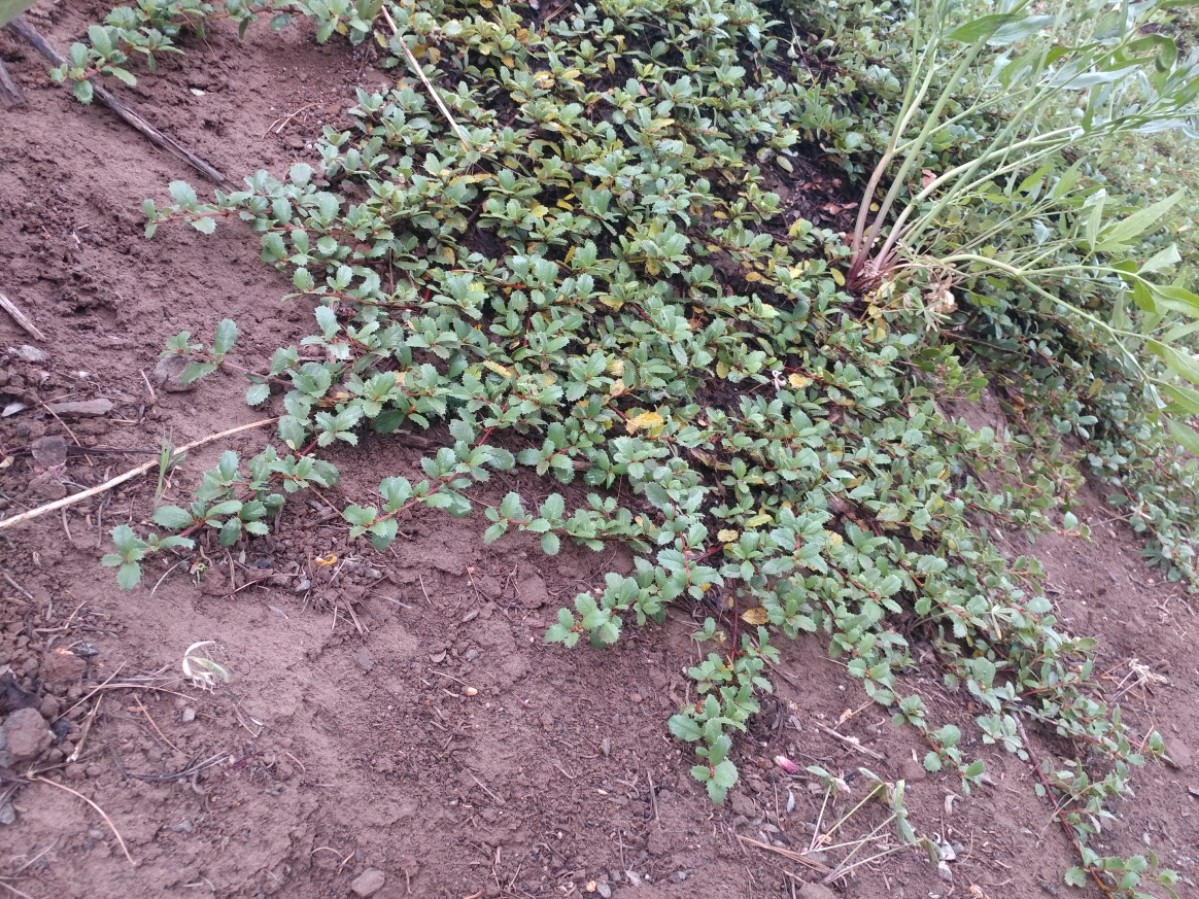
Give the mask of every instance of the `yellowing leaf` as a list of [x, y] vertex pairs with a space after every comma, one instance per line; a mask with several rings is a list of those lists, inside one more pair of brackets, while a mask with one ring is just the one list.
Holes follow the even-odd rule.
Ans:
[[625, 364], [624, 360], [614, 359], [608, 362], [605, 367], [605, 372], [610, 375], [618, 378], [623, 375]]
[[507, 378], [513, 377], [513, 372], [508, 368], [492, 360], [483, 360], [484, 367], [501, 376]]
[[664, 418], [656, 412], [644, 412], [628, 419], [625, 424], [627, 433], [633, 434], [640, 430], [648, 430], [652, 431], [663, 426], [665, 422]]
[[772, 521], [772, 517], [768, 514], [764, 513], [760, 513], [745, 522], [747, 527], [759, 527], [763, 525], [768, 524]]
[[830, 274], [835, 283], [840, 287], [844, 287], [846, 282], [843, 273], [836, 269], [830, 269]]
[[813, 383], [813, 379], [808, 377], [793, 373], [788, 376], [788, 384], [794, 389], [801, 389], [808, 386]]
[[825, 533], [829, 547], [838, 547], [842, 546], [844, 541], [842, 536], [838, 533], [833, 531], [826, 531]]
[[748, 272], [744, 277], [747, 282], [753, 283], [762, 281], [762, 275], [757, 272]]
[[318, 557], [313, 560], [315, 564], [321, 567], [329, 567], [337, 563], [338, 559], [337, 555], [333, 553], [326, 554], [328, 555]]
[[727, 362], [719, 361], [716, 366], [716, 372], [719, 378], [727, 378], [731, 370], [731, 368]]
[[763, 607], [757, 607], [745, 611], [741, 616], [742, 621], [752, 626], [763, 626], [769, 622], [769, 614]]
[[728, 543], [736, 541], [739, 536], [739, 532], [731, 529], [722, 529], [717, 534], [717, 541], [724, 543]]

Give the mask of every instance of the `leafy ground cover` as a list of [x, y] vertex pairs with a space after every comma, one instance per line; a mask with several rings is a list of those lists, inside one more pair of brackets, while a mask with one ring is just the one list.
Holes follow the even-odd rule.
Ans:
[[[384, 552], [403, 545], [426, 509], [478, 521], [483, 539], [558, 554], [629, 552], [570, 592], [544, 633], [551, 643], [610, 645], [655, 634], [672, 608], [694, 616], [701, 655], [689, 665], [687, 695], [658, 723], [694, 749], [692, 773], [713, 801], [735, 800], [760, 722], [774, 705], [787, 639], [813, 634], [876, 703], [923, 741], [911, 779], [947, 771], [961, 793], [994, 784], [980, 746], [1001, 746], [1032, 774], [1075, 854], [1055, 877], [1117, 896], [1176, 883], [1151, 854], [1103, 852], [1103, 833], [1135, 767], [1170, 750], [1152, 726], [1130, 723], [1097, 682], [1096, 645], [1039, 586], [1040, 564], [1003, 550], [997, 532], [1085, 535], [1073, 495], [1087, 474], [1117, 487], [1121, 509], [1171, 579], [1193, 578], [1186, 468], [1156, 416], [1165, 390], [1185, 420], [1187, 394], [1141, 353], [1150, 334], [1167, 364], [1188, 338], [1189, 291], [1157, 276], [1181, 262], [1189, 219], [1173, 190], [1138, 218], [1121, 185], [1148, 147], [1121, 133], [1102, 143], [1116, 169], [1056, 145], [1044, 169], [1004, 168], [929, 221], [948, 233], [970, 233], [957, 216], [968, 207], [977, 245], [947, 277], [860, 284], [847, 235], [876, 162], [895, 146], [914, 66], [898, 9], [794, 11], [745, 4], [624, 4], [523, 12], [484, 4], [273, 6], [273, 25], [313, 16], [318, 41], [345, 32], [390, 78], [369, 88], [291, 164], [251, 175], [244, 189], [212, 196], [179, 180], [143, 210], [154, 242], [188, 222], [202, 233], [257, 231], [255, 254], [282, 271], [311, 320], [255, 361], [239, 350], [237, 317], [171, 338], [165, 354], [184, 388], [220, 371], [248, 380], [247, 403], [279, 410], [278, 438], [266, 451], [223, 455], [194, 493], [164, 470], [157, 508], [116, 527], [109, 563], [127, 588], [183, 575], [173, 550], [186, 547], [201, 584], [222, 548], [252, 555], [296, 503], [337, 490], [348, 539]], [[132, 81], [120, 55], [162, 49], [217, 11], [185, 3], [167, 13], [114, 15], [57, 75], [77, 82], [94, 71]], [[945, 138], [931, 113], [910, 157], [927, 170], [919, 190], [898, 176], [894, 193], [919, 213], [938, 175], [982, 155], [988, 101], [957, 102]], [[1049, 283], [984, 265], [1014, 206], [1021, 210], [1019, 235], [1057, 229], [1035, 256], [1078, 273]], [[908, 820], [904, 779], [864, 777], [887, 810], [860, 845], [884, 829], [946, 868], [959, 850]], [[420, 473], [386, 472], [373, 486], [347, 475], [347, 461], [417, 441]], [[850, 789], [845, 775], [780, 754], [774, 765], [831, 797]], [[973, 428], [953, 409], [994, 393], [1005, 399], [1012, 429]], [[1145, 66], [1178, 78], [1174, 98], [1185, 95], [1187, 69], [1156, 40], [1117, 72]], [[915, 678], [932, 678], [971, 709], [965, 718], [931, 709]], [[1151, 254], [1138, 268], [1087, 260], [1149, 235]], [[1002, 27], [1027, 41], [1038, 29], [1012, 17], [971, 35], [981, 56]], [[1151, 303], [1112, 339], [1111, 310], [1125, 292]], [[1032, 745], [1029, 730], [1053, 741], [1056, 765]], [[229, 7], [240, 25], [267, 11]]]

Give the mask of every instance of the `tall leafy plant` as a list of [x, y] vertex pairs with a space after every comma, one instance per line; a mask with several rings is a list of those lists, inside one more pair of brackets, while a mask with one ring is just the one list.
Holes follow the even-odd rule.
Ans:
[[[1172, 343], [1171, 316], [1199, 317], [1199, 295], [1165, 279], [1182, 259], [1174, 245], [1158, 245], [1146, 254], [1143, 242], [1182, 198], [1181, 192], [1137, 209], [1099, 188], [1102, 151], [1137, 136], [1176, 129], [1194, 136], [1199, 92], [1199, 66], [1195, 52], [1183, 59], [1173, 39], [1146, 29], [1162, 2], [1112, 4], [1106, 0], [1060, 0], [1055, 5], [1009, 0], [998, 11], [969, 18], [954, 0], [915, 5], [911, 25], [913, 66], [888, 145], [866, 186], [851, 243], [850, 287], [861, 293], [887, 297], [899, 286], [908, 298], [922, 295], [932, 312], [953, 308], [953, 288], [963, 286], [982, 299], [990, 279], [1015, 282], [1040, 300], [1043, 309], [1097, 329], [1113, 343], [1127, 366], [1158, 392], [1163, 406], [1183, 414], [1199, 413], [1199, 391], [1176, 383], [1173, 374], [1199, 386], [1199, 364]], [[954, 142], [985, 120], [989, 125], [970, 153], [954, 154]], [[1098, 293], [1110, 299], [1107, 315], [1085, 308], [1079, 297]], [[1199, 445], [1191, 429], [1172, 424], [1173, 431], [1192, 448]]]

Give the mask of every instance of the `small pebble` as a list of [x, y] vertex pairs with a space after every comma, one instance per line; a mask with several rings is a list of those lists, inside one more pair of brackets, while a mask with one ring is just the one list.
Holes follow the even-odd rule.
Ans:
[[47, 352], [37, 347], [29, 345], [21, 345], [11, 351], [14, 356], [26, 362], [34, 364], [45, 362], [49, 360], [50, 356]]
[[369, 869], [353, 880], [350, 886], [353, 893], [360, 897], [368, 897], [374, 895], [385, 885], [385, 874], [379, 869]]
[[196, 716], [195, 708], [187, 707], [183, 709], [181, 716], [181, 721], [184, 723], [189, 723], [195, 720]]

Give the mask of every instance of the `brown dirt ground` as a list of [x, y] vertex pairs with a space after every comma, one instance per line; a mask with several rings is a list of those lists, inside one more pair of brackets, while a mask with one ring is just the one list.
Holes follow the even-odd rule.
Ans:
[[[1, 774], [0, 888], [24, 897], [346, 897], [367, 870], [383, 875], [375, 897], [860, 897], [1023, 897], [1067, 895], [1060, 876], [1073, 861], [1049, 806], [1034, 797], [1029, 766], [972, 740], [995, 782], [965, 797], [953, 778], [923, 776], [917, 735], [894, 727], [814, 639], [788, 647], [774, 678], [778, 689], [737, 751], [744, 781], [727, 806], [715, 810], [688, 774], [689, 756], [666, 732], [665, 719], [690, 698], [684, 669], [698, 657], [685, 611], [604, 651], [547, 649], [540, 638], [558, 604], [629, 560], [619, 553], [566, 552], [551, 560], [519, 538], [484, 547], [479, 521], [419, 516], [387, 556], [348, 543], [330, 504], [368, 497], [380, 477], [414, 471], [420, 449], [370, 440], [338, 459], [345, 479], [335, 495], [292, 504], [277, 537], [213, 559], [198, 582], [181, 567], [150, 566], [143, 588], [124, 594], [97, 564], [112, 524], [144, 521], [153, 506], [154, 475], [0, 534], [0, 713], [31, 705], [55, 729], [56, 741], [34, 761]], [[219, 318], [234, 317], [242, 329], [237, 355], [247, 366], [297, 334], [310, 309], [279, 302], [289, 284], [258, 261], [255, 240], [234, 224], [208, 239], [176, 227], [144, 241], [140, 205], [176, 178], [197, 179], [98, 108], [82, 108], [44, 78], [45, 64], [12, 35], [0, 32], [0, 54], [28, 93], [28, 107], [0, 113], [0, 288], [27, 311], [48, 338], [36, 342], [0, 315], [0, 406], [27, 406], [0, 421], [0, 515], [9, 516], [91, 485], [153, 457], [166, 433], [178, 445], [256, 418], [234, 377], [213, 378], [194, 394], [153, 391], [147, 381], [165, 338], [183, 329], [208, 336]], [[1156, 765], [1136, 775], [1137, 800], [1124, 806], [1103, 839], [1113, 854], [1153, 849], [1185, 876], [1181, 895], [1199, 895], [1199, 781], [1189, 748], [1199, 748], [1193, 610], [1179, 592], [1142, 567], [1135, 538], [1090, 495], [1083, 502], [1095, 539], [1045, 536], [1034, 547], [1065, 623], [1100, 639], [1099, 690], [1122, 696], [1129, 721], [1162, 729], [1178, 766]], [[300, 28], [278, 36], [254, 28], [243, 46], [219, 26], [125, 96], [153, 121], [235, 178], [309, 158], [311, 140], [364, 83], [383, 79], [343, 46], [316, 47]], [[914, 849], [859, 866], [825, 892], [810, 884], [849, 854], [835, 843], [867, 836], [886, 816], [879, 803], [864, 805], [831, 841], [818, 838], [868, 791], [860, 766], [908, 783], [907, 803], [917, 832], [958, 846], [950, 884]], [[101, 4], [47, 5], [37, 24], [62, 48], [104, 12]], [[183, 652], [198, 640], [232, 673], [231, 683], [205, 693], [181, 678]], [[937, 715], [970, 731], [977, 709], [930, 677], [911, 681]], [[769, 761], [778, 753], [845, 777], [850, 791], [821, 812], [825, 792], [806, 772], [790, 778]], [[47, 401], [111, 399], [113, 411], [97, 419], [50, 416]], [[167, 484], [168, 497], [182, 497], [219, 451], [214, 447], [190, 457]], [[45, 467], [27, 451], [36, 438], [59, 435], [73, 448], [64, 465]], [[850, 862], [896, 847], [886, 826]], [[35, 343], [49, 358], [30, 363], [12, 349]], [[262, 431], [232, 441], [247, 456], [258, 449]], [[1136, 685], [1134, 664], [1163, 679]], [[331, 552], [339, 562], [324, 569], [313, 560]], [[525, 477], [520, 489], [535, 494], [545, 488]], [[1012, 536], [1012, 556], [1030, 548]]]

